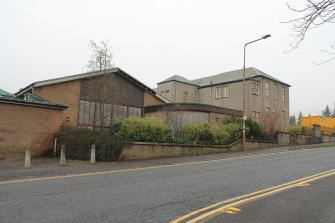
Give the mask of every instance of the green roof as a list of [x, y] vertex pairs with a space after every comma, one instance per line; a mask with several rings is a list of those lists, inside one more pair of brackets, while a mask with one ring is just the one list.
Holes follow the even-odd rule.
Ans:
[[54, 103], [52, 103], [45, 99], [31, 93], [27, 93], [25, 96], [25, 99], [16, 98], [15, 96], [10, 94], [1, 96], [1, 94], [5, 94], [6, 92], [0, 89], [0, 103], [14, 104], [23, 105], [35, 106], [40, 107], [44, 107], [63, 110], [68, 108], [68, 106], [66, 105]]
[[[162, 83], [172, 81], [177, 81], [191, 84], [196, 85], [200, 87], [219, 84], [224, 83], [235, 82], [244, 80], [243, 79], [243, 69], [239, 69], [241, 70], [236, 70], [218, 74], [217, 75], [209, 76], [206, 77], [193, 80], [190, 81], [183, 77], [176, 75], [169, 78], [159, 83]], [[246, 79], [261, 76], [275, 81], [283, 84], [289, 86], [291, 86], [277, 79], [272, 76], [252, 67], [248, 67], [250, 68], [246, 68]]]
[[14, 97], [14, 95], [9, 93], [9, 92], [6, 91], [0, 88], [0, 97]]

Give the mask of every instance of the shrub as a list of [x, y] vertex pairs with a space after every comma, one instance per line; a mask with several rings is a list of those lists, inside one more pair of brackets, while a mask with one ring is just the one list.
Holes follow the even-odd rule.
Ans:
[[194, 136], [193, 137], [191, 141], [196, 144], [222, 145], [227, 145], [239, 139], [241, 135], [241, 127], [239, 124], [233, 123], [222, 125], [209, 124], [204, 122], [195, 122], [187, 125], [183, 128], [183, 131], [190, 133]]
[[130, 118], [121, 120], [114, 125], [114, 130], [119, 137], [123, 138], [127, 138], [127, 140], [133, 141], [156, 142], [166, 142], [170, 136], [169, 132], [171, 131], [169, 126], [162, 120], [151, 117], [139, 118], [141, 117], [132, 117]]
[[303, 126], [297, 125], [290, 125], [288, 129], [289, 132], [293, 134], [302, 134], [302, 130], [303, 132], [302, 127]]
[[61, 132], [57, 133], [59, 148], [61, 144], [64, 144], [66, 148], [66, 156], [69, 158], [83, 160], [89, 160], [90, 158], [91, 145], [94, 144], [96, 145], [96, 157], [97, 161], [114, 161], [118, 160], [124, 145], [124, 140], [111, 132], [97, 132], [81, 129], [76, 130]]
[[[246, 125], [246, 137], [249, 138], [261, 138], [265, 135], [266, 135], [262, 130], [262, 129], [261, 125], [249, 118], [250, 119], [247, 119], [245, 123]], [[241, 131], [242, 133], [243, 123], [241, 118], [232, 117], [232, 118], [225, 121], [224, 124], [228, 124], [233, 123], [239, 125], [241, 129]]]

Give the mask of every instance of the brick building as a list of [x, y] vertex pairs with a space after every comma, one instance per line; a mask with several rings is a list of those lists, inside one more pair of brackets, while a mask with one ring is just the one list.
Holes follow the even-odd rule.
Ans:
[[16, 96], [23, 99], [27, 93], [33, 93], [50, 101], [58, 103], [66, 104], [69, 108], [63, 112], [61, 125], [66, 126], [78, 126], [104, 128], [110, 128], [113, 122], [116, 120], [131, 116], [143, 116], [144, 110], [144, 106], [166, 103], [167, 100], [156, 94], [156, 92], [119, 68], [114, 68], [104, 71], [92, 72], [74, 75], [53, 79], [43, 81], [35, 82], [17, 92]]
[[62, 121], [62, 113], [68, 106], [52, 103], [32, 94], [27, 94], [25, 100], [16, 98], [12, 95], [0, 89], [0, 158], [23, 156], [26, 149], [30, 149], [33, 155], [37, 156], [42, 154], [47, 150], [53, 148], [54, 133], [58, 131]]

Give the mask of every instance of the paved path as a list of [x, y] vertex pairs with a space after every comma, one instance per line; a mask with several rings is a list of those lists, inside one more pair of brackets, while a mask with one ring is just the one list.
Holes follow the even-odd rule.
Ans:
[[[51, 178], [40, 180], [22, 182], [0, 182], [0, 218], [2, 223], [15, 222], [102, 222], [169, 222], [188, 213], [224, 200], [263, 189], [335, 168], [335, 147], [329, 147], [274, 154], [216, 160], [209, 160], [218, 156], [202, 158], [202, 162], [191, 162], [187, 158], [168, 159], [154, 160], [144, 162], [127, 162], [123, 164], [107, 164], [109, 172], [92, 174], [83, 176], [79, 175], [66, 178]], [[138, 169], [142, 164], [142, 169], [123, 171], [114, 171], [118, 169], [128, 169], [132, 165]], [[95, 165], [96, 170], [106, 170], [104, 165]], [[74, 170], [87, 165], [73, 164]], [[247, 154], [244, 152], [233, 156]], [[229, 154], [225, 154], [224, 158], [228, 158]], [[40, 172], [36, 177], [41, 176]], [[195, 159], [200, 157], [191, 157]], [[68, 168], [72, 168], [71, 164]]]
[[213, 159], [221, 159], [236, 156], [240, 156], [256, 154], [279, 152], [284, 151], [288, 151], [290, 147], [276, 147], [272, 148], [262, 149], [249, 151], [229, 152], [225, 153], [195, 156], [176, 157], [172, 158], [153, 159], [136, 161], [118, 162], [99, 162], [95, 164], [90, 164], [86, 161], [72, 160], [67, 160], [67, 166], [59, 166], [59, 158], [42, 158], [32, 159], [32, 169], [24, 169], [24, 160], [17, 160], [10, 159], [4, 160], [0, 160], [0, 181], [10, 180], [22, 178], [31, 178], [73, 174], [102, 171], [148, 167], [151, 166], [168, 165], [186, 162]]

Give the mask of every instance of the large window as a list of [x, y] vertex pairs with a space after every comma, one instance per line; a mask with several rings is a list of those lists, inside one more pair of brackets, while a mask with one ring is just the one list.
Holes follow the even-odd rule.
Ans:
[[183, 102], [187, 102], [188, 93], [189, 92], [185, 91], [183, 93]]
[[142, 109], [140, 108], [130, 106], [112, 105], [113, 104], [97, 103], [88, 101], [80, 100], [79, 113], [78, 121], [78, 125], [85, 126], [96, 126], [109, 127], [113, 124], [111, 123], [124, 118], [133, 116], [138, 117], [142, 117]]
[[278, 97], [278, 86], [276, 83], [274, 86], [274, 99], [276, 99], [277, 101]]
[[260, 112], [253, 111], [252, 114], [252, 120], [258, 123], [260, 123]]
[[221, 85], [223, 86], [219, 86], [215, 88], [216, 95], [216, 99], [227, 97], [228, 97], [228, 89], [227, 85]]
[[266, 97], [270, 97], [270, 85], [269, 81], [265, 81], [265, 95]]
[[252, 82], [251, 91], [252, 94], [260, 95], [260, 84], [256, 82]]
[[283, 87], [281, 87], [281, 101], [285, 101], [285, 88]]

